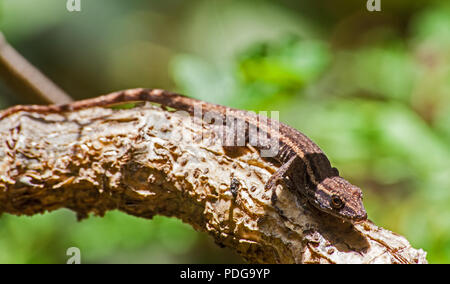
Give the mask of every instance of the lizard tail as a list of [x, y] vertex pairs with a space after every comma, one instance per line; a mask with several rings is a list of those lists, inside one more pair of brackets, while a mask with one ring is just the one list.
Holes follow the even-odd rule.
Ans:
[[[173, 108], [186, 111], [192, 114], [194, 111], [194, 105], [199, 104], [206, 105], [206, 103], [198, 100], [186, 97], [182, 95], [170, 92], [160, 89], [150, 89], [138, 88], [136, 89], [132, 89], [120, 91], [94, 98], [78, 101], [72, 103], [60, 105], [20, 105], [9, 108], [0, 113], [0, 120], [10, 115], [21, 111], [41, 113], [56, 113], [79, 110], [91, 107], [103, 107], [130, 102], [147, 101], [159, 104]], [[222, 110], [223, 106], [207, 104], [211, 107], [218, 111]]]

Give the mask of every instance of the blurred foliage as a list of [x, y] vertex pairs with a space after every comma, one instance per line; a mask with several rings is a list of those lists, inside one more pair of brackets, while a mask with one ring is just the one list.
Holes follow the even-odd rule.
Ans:
[[[344, 177], [363, 188], [369, 218], [379, 225], [403, 235], [416, 247], [426, 249], [430, 263], [450, 263], [450, 4], [443, 1], [382, 1], [382, 13], [368, 13], [360, 1], [350, 1], [336, 5], [332, 0], [310, 1], [225, 1], [217, 0], [123, 1], [113, 0], [83, 1], [83, 12], [69, 14], [59, 0], [2, 0], [1, 29], [16, 48], [76, 98], [84, 98], [119, 89], [139, 87], [160, 87], [181, 92], [207, 101], [253, 110], [278, 110], [282, 121], [302, 131], [319, 144]], [[66, 209], [41, 216], [27, 217], [1, 216], [0, 221], [0, 262], [66, 262], [65, 249], [71, 246], [80, 247], [84, 262], [235, 262], [241, 260], [224, 249], [216, 248], [209, 237], [195, 232], [180, 221], [159, 216], [150, 221], [136, 218], [117, 212], [110, 212], [104, 218], [92, 217], [80, 223]], [[3, 104], [21, 102], [20, 97], [0, 85]]]

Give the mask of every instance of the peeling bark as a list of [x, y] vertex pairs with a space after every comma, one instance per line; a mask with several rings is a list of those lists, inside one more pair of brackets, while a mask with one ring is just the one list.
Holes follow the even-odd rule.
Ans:
[[260, 157], [258, 152], [250, 147], [243, 147], [231, 153], [225, 151], [218, 143], [211, 126], [193, 122], [191, 117], [154, 106], [148, 103], [131, 109], [92, 108], [61, 114], [16, 113], [0, 121], [0, 212], [18, 215], [31, 215], [66, 207], [75, 211], [81, 220], [91, 213], [102, 216], [109, 210], [118, 209], [131, 215], [147, 218], [157, 215], [176, 217], [193, 226], [196, 230], [209, 233], [217, 243], [234, 249], [247, 261], [253, 263], [426, 263], [426, 252], [412, 248], [405, 238], [375, 225], [369, 221], [357, 224], [347, 223], [313, 208], [300, 196], [281, 184], [277, 189], [278, 200], [275, 208], [270, 201], [271, 193], [264, 190], [265, 183], [280, 165]]

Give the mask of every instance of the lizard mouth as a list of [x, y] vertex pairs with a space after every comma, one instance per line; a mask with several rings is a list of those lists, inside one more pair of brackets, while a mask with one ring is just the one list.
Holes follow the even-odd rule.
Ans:
[[367, 213], [364, 213], [363, 215], [351, 218], [350, 219], [351, 221], [355, 223], [359, 223], [363, 222], [367, 220]]
[[313, 206], [320, 210], [340, 219], [346, 221], [353, 223], [359, 223], [363, 222], [367, 220], [367, 214], [365, 211], [357, 213], [353, 212], [347, 208], [345, 207], [340, 210], [336, 210], [331, 208], [326, 208], [324, 207], [320, 204], [314, 201], [310, 202]]
[[338, 212], [332, 211], [334, 210], [329, 210], [328, 213], [334, 216], [349, 222], [354, 223], [359, 223], [363, 222], [367, 220], [367, 213], [366, 213], [359, 215], [345, 215]]

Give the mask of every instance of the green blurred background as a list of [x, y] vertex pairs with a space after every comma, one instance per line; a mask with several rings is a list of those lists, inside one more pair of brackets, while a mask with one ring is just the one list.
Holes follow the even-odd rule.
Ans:
[[[291, 0], [269, 1], [223, 0], [169, 0], [163, 1], [81, 0], [82, 11], [69, 13], [64, 0], [2, 0], [0, 6], [0, 29], [16, 49], [77, 100], [122, 89], [139, 87], [162, 88], [183, 93], [207, 101], [250, 110], [279, 110], [281, 120], [307, 134], [322, 148], [344, 177], [363, 188], [368, 217], [378, 225], [403, 235], [416, 247], [426, 249], [430, 263], [450, 263], [450, 1], [415, 0], [381, 1], [382, 12], [367, 12], [365, 0], [334, 1], [330, 0], [311, 1]], [[63, 263], [67, 260], [66, 249], [72, 246], [80, 247], [83, 263], [116, 262], [177, 263], [240, 263], [240, 258], [227, 249], [217, 247], [209, 236], [199, 233], [176, 219], [162, 217], [146, 220], [111, 211], [104, 218], [92, 217], [78, 224], [74, 214], [66, 209], [33, 217], [17, 217], [4, 214], [0, 219], [0, 263]], [[0, 107], [29, 102], [0, 82]]]

